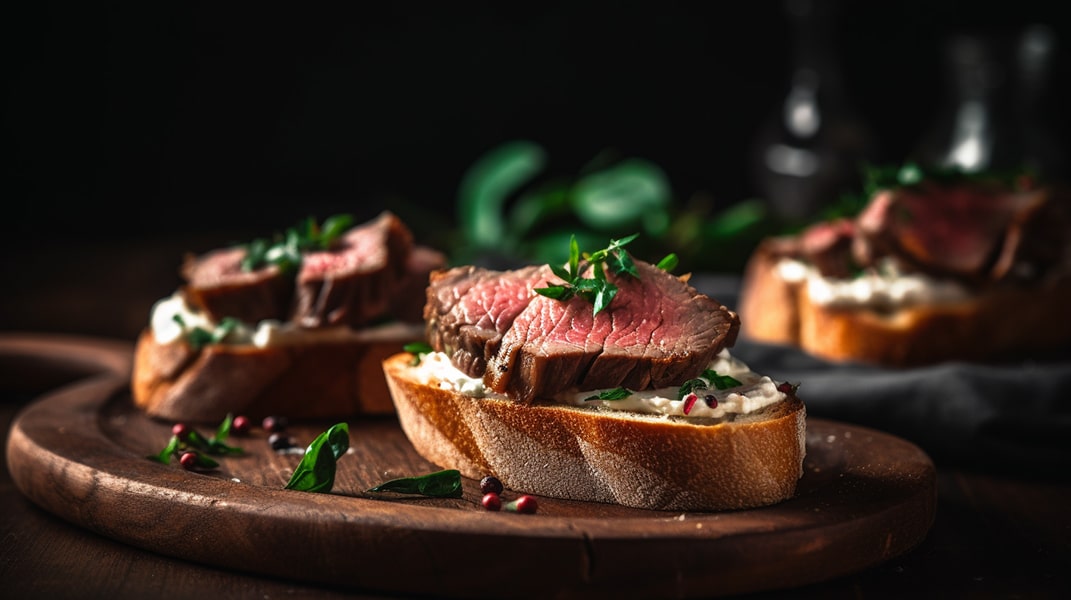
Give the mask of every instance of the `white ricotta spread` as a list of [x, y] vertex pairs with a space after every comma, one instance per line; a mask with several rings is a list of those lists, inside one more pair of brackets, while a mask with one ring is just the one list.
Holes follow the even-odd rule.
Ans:
[[[556, 402], [570, 405], [669, 416], [685, 416], [691, 418], [708, 418], [721, 419], [733, 414], [746, 414], [785, 399], [785, 394], [777, 390], [777, 384], [770, 377], [757, 374], [741, 361], [731, 356], [728, 350], [724, 350], [706, 367], [721, 376], [728, 376], [740, 382], [739, 386], [721, 390], [708, 381], [708, 388], [697, 390], [699, 397], [685, 415], [686, 400], [677, 400], [679, 386], [632, 392], [628, 397], [617, 400], [588, 399], [606, 390], [568, 391], [553, 397]], [[437, 385], [441, 388], [473, 397], [505, 397], [488, 390], [481, 379], [472, 378], [455, 368], [445, 353], [436, 352], [424, 355], [420, 363], [414, 370], [414, 377], [424, 385]], [[704, 398], [711, 394], [715, 401], [708, 403]]]
[[837, 279], [824, 277], [815, 267], [794, 259], [784, 259], [777, 264], [777, 273], [784, 280], [793, 283], [803, 283], [811, 301], [820, 306], [847, 308], [856, 307], [876, 307], [892, 309], [907, 307], [911, 305], [961, 301], [970, 298], [970, 291], [955, 281], [938, 279], [919, 273], [904, 273], [890, 261], [883, 262], [873, 269], [866, 269], [853, 279]]
[[[416, 338], [423, 333], [423, 325], [397, 323], [357, 330], [342, 326], [312, 329], [299, 327], [292, 323], [275, 320], [264, 320], [253, 326], [240, 322], [219, 342], [227, 344], [250, 344], [260, 348], [290, 346], [354, 339], [370, 341], [397, 335], [404, 329], [404, 335]], [[215, 331], [220, 325], [203, 313], [188, 306], [180, 292], [159, 301], [153, 307], [150, 322], [157, 343], [165, 344], [178, 341], [196, 327], [209, 332]]]

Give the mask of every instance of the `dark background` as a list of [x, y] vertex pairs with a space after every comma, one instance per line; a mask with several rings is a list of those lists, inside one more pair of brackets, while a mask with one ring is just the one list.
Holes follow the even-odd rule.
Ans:
[[[708, 194], [714, 210], [758, 194], [749, 166], [751, 141], [781, 100], [789, 80], [791, 34], [779, 0], [748, 2], [355, 3], [344, 11], [297, 4], [282, 7], [223, 3], [28, 3], [3, 9], [4, 111], [2, 124], [3, 274], [19, 295], [52, 285], [56, 262], [90, 261], [89, 248], [169, 240], [166, 268], [150, 294], [168, 291], [182, 249], [201, 251], [226, 238], [273, 232], [304, 216], [347, 211], [369, 216], [388, 206], [404, 214], [419, 237], [452, 226], [458, 183], [476, 157], [505, 141], [524, 138], [544, 145], [554, 170], [571, 174], [604, 148], [651, 160], [665, 169], [677, 198]], [[1012, 32], [1026, 24], [1045, 23], [1056, 29], [1061, 52], [1052, 81], [1053, 133], [1068, 140], [1066, 49], [1071, 43], [1067, 22], [1056, 18], [1060, 3], [969, 1], [842, 2], [831, 42], [851, 100], [873, 131], [882, 159], [899, 162], [916, 144], [935, 115], [942, 95], [941, 43], [955, 31]], [[8, 310], [4, 327], [23, 325]], [[95, 262], [86, 268], [102, 274], [110, 265]]]

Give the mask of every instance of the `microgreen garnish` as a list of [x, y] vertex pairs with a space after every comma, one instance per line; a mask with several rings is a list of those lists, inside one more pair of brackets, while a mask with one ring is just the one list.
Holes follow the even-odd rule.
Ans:
[[369, 492], [392, 492], [406, 494], [414, 494], [432, 497], [461, 497], [463, 492], [459, 470], [448, 469], [419, 476], [394, 479], [383, 483], [367, 490]]
[[272, 239], [258, 238], [245, 245], [246, 253], [241, 263], [243, 271], [252, 271], [270, 265], [278, 266], [283, 272], [298, 268], [306, 251], [329, 250], [353, 223], [353, 215], [343, 214], [326, 218], [322, 224], [318, 224], [314, 218], [308, 217], [296, 226], [288, 229], [282, 234], [275, 234]]
[[284, 489], [321, 493], [330, 492], [334, 483], [337, 460], [349, 449], [349, 439], [348, 424], [343, 422], [334, 425], [319, 435], [308, 445], [300, 462]]
[[566, 301], [577, 295], [592, 303], [596, 315], [608, 306], [618, 291], [618, 287], [606, 279], [605, 269], [609, 268], [616, 275], [627, 274], [638, 278], [638, 273], [630, 255], [622, 248], [636, 238], [638, 233], [619, 240], [611, 240], [608, 247], [589, 254], [584, 252], [583, 257], [591, 267], [592, 278], [584, 278], [580, 264], [581, 255], [575, 236], [571, 236], [568, 266], [550, 265], [553, 273], [566, 283], [558, 285], [549, 285], [543, 288], [535, 288], [534, 291], [549, 298]]
[[198, 326], [188, 328], [184, 320], [180, 314], [174, 314], [172, 319], [181, 326], [186, 333], [186, 342], [195, 350], [199, 350], [206, 345], [220, 343], [241, 323], [233, 317], [224, 317], [217, 326], [210, 331]]
[[434, 350], [430, 345], [425, 342], [413, 342], [404, 345], [403, 347], [404, 351], [411, 353], [413, 357], [410, 363], [413, 366], [419, 365], [425, 355], [434, 351]]
[[627, 398], [633, 394], [632, 390], [622, 387], [612, 389], [604, 390], [594, 395], [588, 397], [584, 399], [585, 401], [602, 400], [619, 400]]
[[710, 369], [706, 369], [701, 373], [700, 378], [691, 379], [685, 382], [679, 389], [677, 399], [682, 400], [687, 396], [697, 390], [706, 389], [711, 385], [720, 390], [728, 389], [742, 385], [742, 383], [731, 376], [725, 375], [720, 375], [716, 372]]
[[221, 423], [212, 437], [206, 438], [193, 429], [189, 430], [184, 437], [180, 438], [173, 434], [165, 448], [157, 454], [147, 457], [163, 464], [169, 464], [172, 457], [179, 457], [184, 451], [196, 451], [198, 455], [198, 466], [204, 468], [215, 468], [219, 464], [204, 455], [235, 455], [244, 453], [243, 448], [227, 445], [226, 440], [229, 435], [233, 422], [233, 415], [229, 414]]
[[679, 262], [678, 256], [674, 253], [670, 253], [661, 260], [656, 266], [660, 269], [669, 272], [673, 271], [677, 266]]

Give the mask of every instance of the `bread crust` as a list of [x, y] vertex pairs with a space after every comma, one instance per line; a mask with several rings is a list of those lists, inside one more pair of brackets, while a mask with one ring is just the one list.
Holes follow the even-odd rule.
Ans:
[[389, 357], [382, 366], [402, 428], [418, 453], [443, 468], [453, 468], [472, 479], [495, 474], [509, 490], [559, 498], [610, 503], [645, 509], [707, 511], [752, 508], [776, 503], [792, 497], [801, 474], [805, 448], [805, 405], [795, 396], [735, 421], [710, 425], [627, 412], [580, 408], [539, 402], [529, 405], [502, 399], [468, 397], [413, 378], [412, 354], [402, 352]]
[[423, 339], [423, 326], [398, 323], [364, 331], [350, 338], [305, 344], [260, 348], [250, 345], [208, 345], [197, 351], [183, 341], [160, 344], [149, 327], [142, 331], [137, 341], [131, 378], [131, 390], [135, 405], [156, 418], [175, 421], [218, 422], [229, 414], [260, 418], [270, 415], [281, 415], [291, 419], [310, 419], [393, 414], [394, 408], [382, 371], [382, 360], [404, 348], [405, 344]]
[[892, 367], [915, 367], [956, 360], [975, 361], [1003, 360], [1013, 356], [1050, 352], [1066, 348], [1071, 342], [1071, 321], [1065, 317], [1071, 303], [1071, 280], [1029, 286], [1006, 284], [992, 287], [964, 301], [924, 304], [888, 311], [866, 308], [829, 306], [812, 302], [804, 283], [787, 281], [777, 273], [777, 257], [759, 247], [748, 263], [742, 284], [739, 309], [742, 337], [761, 342], [794, 345], [811, 354], [838, 362], [854, 361]]

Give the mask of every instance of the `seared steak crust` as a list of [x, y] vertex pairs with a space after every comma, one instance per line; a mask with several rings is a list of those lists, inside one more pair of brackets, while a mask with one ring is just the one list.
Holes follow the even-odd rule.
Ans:
[[544, 266], [505, 272], [491, 271], [475, 267], [461, 267], [432, 275], [425, 312], [429, 342], [434, 349], [446, 352], [458, 368], [473, 377], [482, 377], [488, 388], [525, 403], [566, 390], [623, 387], [635, 390], [675, 385], [698, 375], [719, 351], [734, 344], [740, 323], [735, 313], [691, 287], [686, 282], [650, 264], [635, 261], [640, 277], [607, 275], [620, 289], [608, 308], [593, 316], [592, 304], [581, 298], [560, 301], [535, 294], [533, 288], [561, 282]]

